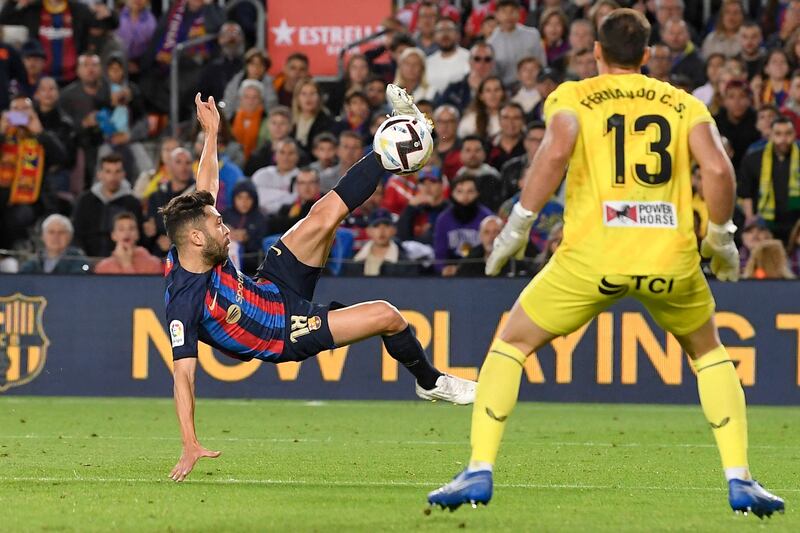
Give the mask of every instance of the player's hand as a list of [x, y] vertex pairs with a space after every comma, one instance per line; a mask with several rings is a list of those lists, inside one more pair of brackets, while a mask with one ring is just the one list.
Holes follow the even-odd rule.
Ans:
[[204, 131], [218, 131], [220, 120], [220, 115], [213, 96], [209, 96], [208, 101], [204, 102], [202, 101], [200, 93], [198, 92], [195, 97], [195, 101], [197, 108], [197, 118]]
[[512, 256], [521, 257], [527, 243], [531, 226], [535, 220], [537, 214], [524, 208], [516, 202], [505, 225], [499, 235], [495, 238], [492, 251], [486, 261], [485, 272], [486, 276], [497, 276], [503, 267]]
[[700, 254], [705, 258], [710, 258], [710, 267], [715, 276], [722, 281], [738, 281], [740, 264], [739, 253], [732, 237], [737, 227], [729, 221], [721, 226], [709, 221], [707, 234], [701, 244]]
[[198, 460], [203, 457], [216, 458], [221, 455], [221, 451], [210, 451], [198, 444], [190, 447], [184, 446], [183, 452], [178, 462], [171, 472], [169, 476], [172, 480], [179, 482], [183, 481], [193, 469]]

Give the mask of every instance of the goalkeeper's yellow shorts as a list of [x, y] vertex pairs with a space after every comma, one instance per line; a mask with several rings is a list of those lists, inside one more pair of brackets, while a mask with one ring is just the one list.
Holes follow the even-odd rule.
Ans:
[[590, 274], [571, 271], [562, 264], [556, 254], [534, 278], [522, 292], [517, 300], [534, 323], [550, 333], [557, 335], [565, 335], [579, 328], [616, 301], [628, 296], [634, 297], [642, 303], [656, 322], [664, 329], [676, 335], [686, 335], [699, 329], [714, 313], [715, 303], [707, 282], [699, 266], [692, 273], [682, 277], [661, 275], [642, 275], [638, 276]]

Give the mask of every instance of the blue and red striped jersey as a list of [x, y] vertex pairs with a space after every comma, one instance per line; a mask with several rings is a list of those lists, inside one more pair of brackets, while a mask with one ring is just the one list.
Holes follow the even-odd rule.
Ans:
[[226, 355], [241, 360], [261, 359], [269, 361], [278, 357], [283, 352], [284, 342], [285, 315], [283, 300], [278, 287], [267, 280], [256, 282], [239, 271], [228, 260], [201, 274], [192, 273], [181, 267], [176, 249], [173, 245], [168, 254], [165, 267], [166, 289], [165, 293], [166, 317], [169, 329], [174, 360], [190, 357], [197, 357], [197, 341], [201, 341], [217, 349]]

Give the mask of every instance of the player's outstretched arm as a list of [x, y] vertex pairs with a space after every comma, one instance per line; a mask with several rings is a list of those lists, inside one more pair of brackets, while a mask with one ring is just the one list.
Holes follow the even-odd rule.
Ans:
[[183, 441], [183, 451], [179, 461], [172, 470], [169, 477], [178, 482], [183, 481], [189, 474], [198, 460], [203, 457], [217, 458], [221, 452], [207, 450], [199, 443], [196, 436], [194, 420], [196, 358], [183, 358], [174, 362], [174, 398]]
[[700, 167], [704, 198], [708, 207], [709, 219], [707, 234], [701, 244], [701, 255], [711, 259], [711, 269], [718, 279], [725, 281], [736, 281], [739, 277], [739, 254], [733, 239], [733, 234], [737, 228], [731, 223], [736, 192], [736, 185], [734, 169], [723, 147], [718, 130], [713, 123], [700, 123], [692, 128], [689, 135], [690, 151]]
[[492, 251], [486, 263], [485, 273], [490, 276], [496, 276], [508, 260], [523, 250], [528, 239], [530, 228], [539, 212], [556, 191], [562, 179], [576, 142], [579, 130], [577, 118], [569, 112], [558, 112], [550, 120], [540, 147], [526, 172], [526, 182], [519, 200], [514, 206], [505, 226], [494, 242]]
[[197, 117], [205, 135], [204, 145], [199, 164], [196, 179], [196, 189], [200, 191], [209, 191], [216, 200], [219, 188], [219, 166], [217, 150], [217, 143], [220, 115], [213, 96], [209, 97], [207, 102], [202, 101], [200, 93], [196, 94], [195, 101], [197, 108]]

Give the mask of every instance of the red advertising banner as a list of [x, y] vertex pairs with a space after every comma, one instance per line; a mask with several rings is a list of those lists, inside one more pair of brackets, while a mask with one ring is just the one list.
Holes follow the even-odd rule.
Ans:
[[328, 76], [337, 74], [337, 59], [341, 50], [349, 44], [380, 30], [380, 22], [391, 14], [391, 0], [267, 0], [267, 48], [272, 61], [272, 74], [281, 71], [287, 56], [298, 51], [304, 53], [309, 57], [311, 74], [317, 76]]

